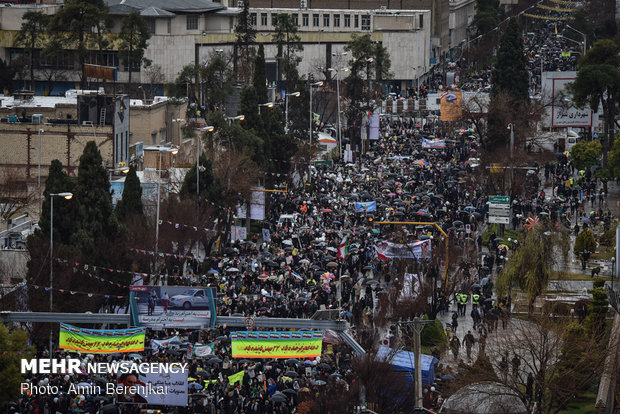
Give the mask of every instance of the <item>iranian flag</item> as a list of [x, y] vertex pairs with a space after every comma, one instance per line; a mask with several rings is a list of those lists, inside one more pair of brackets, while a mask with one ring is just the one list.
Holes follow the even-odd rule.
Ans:
[[345, 236], [341, 242], [338, 249], [337, 254], [338, 258], [341, 259], [345, 259], [349, 254], [349, 250], [348, 239], [347, 241], [348, 236]]

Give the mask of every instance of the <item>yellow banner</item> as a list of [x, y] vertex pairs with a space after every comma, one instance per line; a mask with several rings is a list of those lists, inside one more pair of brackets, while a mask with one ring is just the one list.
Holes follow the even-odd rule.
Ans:
[[310, 331], [296, 332], [275, 332], [240, 331], [231, 333], [231, 338], [232, 354], [233, 358], [309, 358], [321, 356], [323, 332]]
[[462, 117], [462, 91], [449, 91], [442, 95], [440, 99], [440, 105], [441, 121], [446, 121], [451, 122], [456, 121], [460, 121]]
[[107, 330], [85, 329], [62, 323], [61, 322], [59, 338], [60, 348], [87, 353], [119, 353], [144, 351], [144, 346], [145, 334], [146, 328], [141, 328], [114, 330]]

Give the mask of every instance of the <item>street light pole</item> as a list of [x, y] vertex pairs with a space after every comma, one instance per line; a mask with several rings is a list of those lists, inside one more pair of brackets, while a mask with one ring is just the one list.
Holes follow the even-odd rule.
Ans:
[[[74, 195], [70, 192], [63, 192], [59, 193], [49, 193], [50, 199], [50, 254], [49, 252], [50, 260], [50, 268], [49, 291], [49, 305], [50, 313], [54, 312], [53, 311], [53, 201], [55, 196], [59, 196], [64, 198], [69, 201]], [[49, 343], [49, 352], [50, 362], [52, 359], [52, 329], [50, 326]]]
[[320, 87], [323, 85], [323, 81], [317, 81], [319, 82], [311, 83], [309, 89], [310, 97], [309, 123], [309, 141], [311, 145], [312, 143], [313, 129], [313, 108], [312, 104], [313, 88], [315, 86]]
[[296, 92], [288, 93], [285, 94], [285, 133], [288, 133], [289, 128], [288, 121], [288, 106], [289, 98], [290, 96], [299, 97], [301, 92], [297, 91]]
[[586, 34], [576, 29], [569, 25], [566, 25], [566, 27], [571, 29], [576, 32], [582, 35], [583, 39], [583, 56], [585, 56], [586, 52], [586, 44], [587, 38]]
[[[156, 225], [155, 248], [155, 274], [158, 278], [159, 264], [158, 256], [159, 224], [160, 208], [161, 179], [161, 177], [162, 150], [167, 148], [158, 147], [159, 157], [158, 179], [157, 194], [156, 219]], [[178, 153], [178, 149], [174, 148], [171, 152], [172, 155], [176, 155]]]
[[266, 102], [268, 103], [263, 103], [258, 105], [259, 112], [259, 116], [261, 113], [261, 107], [273, 108], [274, 104], [273, 102]]
[[337, 105], [338, 115], [338, 131], [337, 131], [339, 150], [339, 158], [343, 157], [342, 151], [341, 128], [341, 116], [340, 93], [340, 71], [348, 71], [348, 68], [341, 68], [335, 69], [330, 67], [328, 70], [336, 73], [337, 87]]

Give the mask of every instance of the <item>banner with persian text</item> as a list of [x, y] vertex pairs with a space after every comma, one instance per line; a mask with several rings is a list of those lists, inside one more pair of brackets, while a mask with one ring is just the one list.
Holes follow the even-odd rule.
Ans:
[[60, 348], [70, 350], [88, 353], [111, 353], [138, 352], [144, 350], [145, 333], [146, 329], [142, 328], [108, 330], [86, 329], [76, 327], [67, 324], [61, 323], [59, 336]]
[[322, 331], [275, 332], [251, 331], [238, 331], [231, 333], [231, 338], [232, 354], [233, 358], [309, 358], [321, 356], [323, 335]]

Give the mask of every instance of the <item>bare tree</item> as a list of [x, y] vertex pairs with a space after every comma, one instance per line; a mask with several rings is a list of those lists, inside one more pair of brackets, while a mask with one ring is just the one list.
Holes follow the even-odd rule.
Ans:
[[0, 220], [5, 221], [27, 208], [35, 199], [37, 194], [29, 189], [27, 182], [22, 180], [15, 171], [8, 169], [4, 169], [0, 174]]

